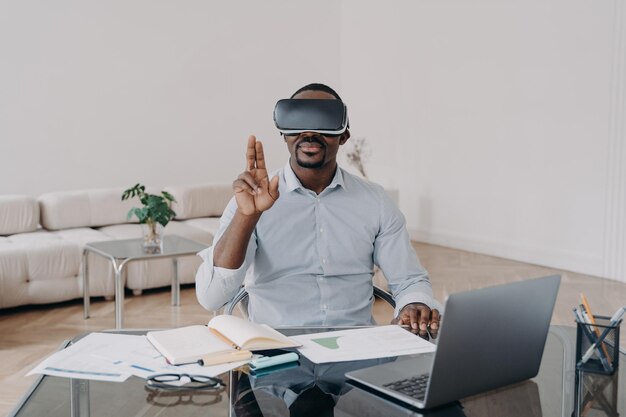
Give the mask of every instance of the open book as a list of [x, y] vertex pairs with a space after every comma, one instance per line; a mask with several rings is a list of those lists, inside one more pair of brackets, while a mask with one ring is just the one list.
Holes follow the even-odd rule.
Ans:
[[211, 365], [249, 359], [251, 355], [250, 350], [261, 350], [301, 346], [298, 342], [288, 338], [265, 324], [257, 324], [235, 316], [225, 315], [219, 315], [210, 320], [207, 326], [197, 325], [161, 331], [152, 331], [147, 333], [147, 338], [162, 355], [167, 359], [170, 364], [177, 365], [195, 362], [202, 360], [204, 365]]

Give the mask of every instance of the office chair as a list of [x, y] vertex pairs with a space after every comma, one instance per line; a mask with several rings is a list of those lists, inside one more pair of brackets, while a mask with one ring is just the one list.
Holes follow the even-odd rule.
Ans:
[[[226, 305], [224, 310], [224, 314], [228, 315], [232, 315], [235, 307], [239, 305], [239, 309], [242, 314], [244, 318], [247, 318], [247, 308], [248, 294], [246, 290], [242, 287], [232, 300]], [[379, 298], [389, 304], [393, 308], [395, 308], [395, 301], [390, 293], [376, 286], [373, 286], [373, 292], [374, 296]]]

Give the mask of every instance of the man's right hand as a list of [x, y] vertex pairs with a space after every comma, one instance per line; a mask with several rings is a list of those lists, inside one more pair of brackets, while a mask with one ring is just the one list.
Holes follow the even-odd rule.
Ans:
[[247, 170], [238, 176], [238, 177], [233, 183], [233, 188], [239, 212], [244, 215], [250, 215], [259, 214], [271, 208], [279, 196], [278, 187], [279, 179], [276, 175], [270, 182], [266, 168], [262, 143], [257, 140], [255, 136], [249, 136], [246, 155], [247, 163]]

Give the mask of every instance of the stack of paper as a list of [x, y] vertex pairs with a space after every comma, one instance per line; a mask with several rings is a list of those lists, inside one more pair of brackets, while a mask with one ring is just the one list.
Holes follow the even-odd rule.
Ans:
[[175, 366], [168, 364], [164, 357], [152, 346], [145, 336], [127, 335], [104, 333], [92, 333], [64, 349], [59, 351], [47, 358], [27, 374], [44, 374], [54, 376], [105, 381], [122, 382], [132, 375], [143, 378], [154, 374], [171, 373], [184, 373], [208, 376], [215, 376], [242, 365], [248, 361], [243, 361], [211, 366], [201, 366], [196, 364], [180, 366]]
[[389, 325], [358, 329], [354, 329], [293, 336], [291, 337], [303, 345], [297, 350], [314, 363], [324, 363], [371, 359], [432, 352], [436, 349], [435, 345], [396, 325]]

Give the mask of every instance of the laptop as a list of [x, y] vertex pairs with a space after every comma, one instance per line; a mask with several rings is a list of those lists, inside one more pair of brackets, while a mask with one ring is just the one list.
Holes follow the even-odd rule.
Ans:
[[500, 387], [532, 378], [538, 374], [560, 281], [560, 275], [551, 276], [452, 294], [448, 297], [438, 338], [437, 350], [433, 353], [401, 358], [393, 362], [348, 372], [346, 377], [350, 383], [372, 392], [380, 393], [420, 409], [431, 408]]

